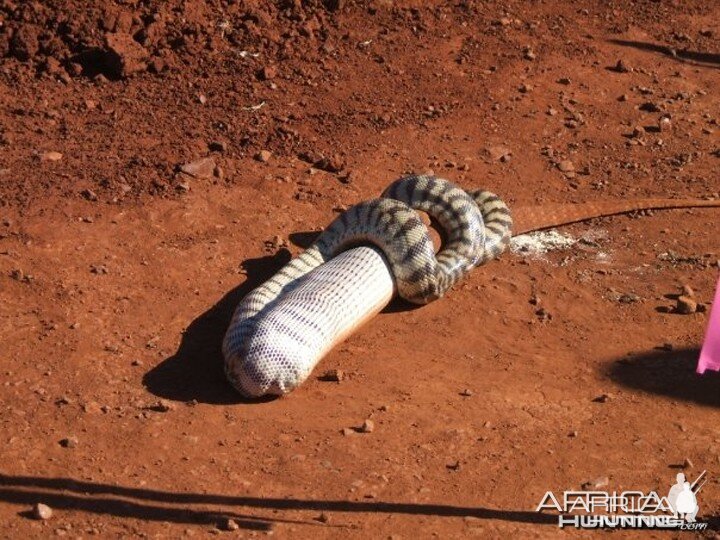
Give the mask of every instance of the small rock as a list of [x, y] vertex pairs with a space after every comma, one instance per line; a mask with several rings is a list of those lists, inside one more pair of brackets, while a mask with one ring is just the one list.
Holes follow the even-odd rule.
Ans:
[[258, 73], [258, 78], [265, 81], [273, 79], [277, 76], [277, 69], [272, 66], [264, 66]]
[[53, 162], [61, 160], [63, 158], [63, 154], [59, 152], [53, 151], [48, 151], [41, 154], [40, 155], [40, 159], [43, 161], [48, 161]]
[[569, 160], [563, 160], [558, 163], [557, 166], [560, 171], [564, 173], [573, 172], [575, 171], [575, 167], [573, 162]]
[[226, 142], [222, 141], [213, 141], [208, 144], [208, 147], [210, 151], [222, 152], [223, 153], [227, 151], [228, 146]]
[[229, 531], [235, 531], [240, 528], [238, 523], [234, 520], [230, 518], [222, 518], [218, 524], [218, 528], [222, 530]]
[[692, 314], [696, 312], [698, 305], [696, 301], [692, 297], [682, 295], [677, 298], [676, 312], [682, 314]]
[[118, 77], [127, 77], [135, 73], [146, 70], [146, 61], [149, 55], [146, 49], [136, 41], [133, 38], [129, 33], [118, 32], [105, 34], [105, 39], [107, 50], [107, 63], [112, 74]]
[[606, 477], [600, 477], [584, 483], [582, 485], [582, 490], [593, 490], [598, 489], [609, 486], [609, 478], [605, 476]]
[[532, 84], [524, 83], [517, 89], [522, 93], [528, 93], [532, 92], [533, 88]]
[[21, 61], [26, 61], [31, 59], [36, 56], [39, 51], [40, 47], [39, 39], [41, 32], [40, 28], [32, 24], [26, 23], [20, 25], [13, 37], [11, 45], [11, 49], [14, 56]]
[[366, 419], [363, 423], [360, 429], [360, 432], [365, 433], [370, 433], [374, 431], [375, 427], [375, 425], [373, 421], [369, 419]]
[[661, 132], [667, 132], [672, 130], [672, 122], [670, 118], [665, 116], [659, 120], [658, 127]]
[[512, 153], [510, 149], [504, 146], [492, 146], [487, 149], [490, 159], [494, 161], [506, 161]]
[[203, 158], [189, 163], [183, 164], [180, 168], [181, 172], [195, 178], [209, 178], [213, 175], [215, 167], [215, 163], [213, 159], [208, 157], [209, 158]]
[[536, 59], [536, 55], [533, 50], [529, 47], [528, 46], [525, 50], [524, 54], [524, 58], [528, 60], [532, 60]]
[[609, 394], [604, 393], [596, 397], [591, 401], [599, 403], [604, 403], [608, 402], [611, 398], [611, 395]]
[[560, 84], [565, 85], [570, 85], [571, 83], [571, 79], [566, 77], [563, 77], [559, 79], [556, 81]]
[[333, 370], [328, 370], [321, 375], [320, 380], [331, 382], [341, 382], [345, 377], [344, 371], [336, 369], [331, 369]]
[[473, 392], [469, 389], [464, 389], [461, 393], [460, 391], [460, 395], [464, 397], [469, 397], [473, 395]]
[[694, 290], [688, 285], [686, 284], [682, 286], [682, 295], [687, 297], [694, 298], [695, 294]]
[[636, 125], [633, 129], [632, 136], [635, 138], [640, 138], [645, 134], [645, 130], [644, 127], [640, 125]]
[[85, 190], [81, 191], [81, 195], [86, 199], [90, 201], [97, 201], [98, 198], [96, 193], [93, 190], [89, 189], [83, 189]]
[[75, 437], [69, 437], [63, 439], [59, 441], [59, 444], [64, 448], [73, 448], [77, 447], [78, 443], [78, 439]]
[[620, 295], [618, 299], [619, 304], [620, 303], [627, 304], [635, 303], [640, 301], [640, 297], [638, 295], [631, 293], [625, 293], [621, 295]]
[[352, 435], [357, 432], [354, 429], [350, 428], [343, 428], [341, 431], [341, 432], [344, 436], [348, 436]]
[[42, 503], [38, 503], [33, 506], [32, 514], [35, 519], [42, 520], [49, 520], [53, 515], [53, 511], [51, 507]]
[[322, 523], [328, 523], [329, 521], [329, 516], [323, 512], [319, 516], [315, 518], [316, 520]]
[[624, 73], [631, 72], [632, 70], [621, 58], [612, 69], [617, 72], [620, 73]]
[[316, 169], [319, 169], [333, 174], [341, 172], [345, 167], [345, 162], [340, 154], [336, 154], [329, 157], [323, 157], [316, 161], [313, 165]]
[[639, 106], [639, 110], [646, 112], [660, 112], [661, 108], [656, 104], [652, 102], [645, 102]]
[[689, 468], [693, 468], [694, 466], [693, 462], [688, 458], [685, 458], [682, 467], [685, 469]]
[[255, 159], [261, 162], [266, 163], [270, 160], [272, 156], [272, 152], [268, 150], [262, 150], [256, 154]]
[[159, 400], [154, 404], [146, 408], [153, 411], [163, 413], [168, 412], [174, 409], [174, 407], [171, 403], [164, 400]]
[[204, 94], [200, 94], [196, 97], [198, 98], [198, 102], [202, 105], [205, 105], [207, 102], [207, 98]]

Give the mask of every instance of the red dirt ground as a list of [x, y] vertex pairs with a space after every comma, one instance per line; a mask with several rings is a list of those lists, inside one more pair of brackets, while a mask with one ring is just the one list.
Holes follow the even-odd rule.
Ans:
[[[476, 271], [443, 300], [417, 310], [397, 303], [328, 355], [317, 370], [343, 369], [348, 375], [340, 384], [313, 379], [285, 399], [245, 404], [224, 380], [218, 346], [237, 300], [302, 248], [273, 241], [319, 230], [344, 207], [375, 196], [402, 172], [429, 170], [469, 187], [492, 188], [512, 206], [635, 197], [718, 197], [720, 154], [720, 8], [716, 2], [651, 0], [592, 2], [403, 1], [63, 0], [0, 0], [0, 436], [0, 537], [113, 537], [252, 536], [385, 538], [559, 536], [555, 517], [534, 512], [542, 496], [607, 476], [607, 490], [668, 490], [679, 469], [692, 478], [707, 468], [709, 480], [699, 497], [701, 518], [710, 520], [712, 538], [720, 509], [720, 377], [692, 374], [708, 314], [681, 315], [664, 310], [687, 284], [702, 304], [711, 301], [720, 253], [717, 210], [679, 210], [598, 220], [569, 228], [577, 236], [591, 230], [597, 239], [539, 260], [510, 254]], [[29, 511], [39, 501], [55, 509], [48, 521], [32, 520]], [[376, 423], [373, 433], [341, 434], [370, 417]], [[181, 171], [181, 165], [210, 157], [196, 178]], [[233, 533], [218, 530], [229, 517], [240, 527]], [[572, 160], [575, 173], [563, 174], [558, 165]], [[668, 535], [641, 531], [627, 536]]]

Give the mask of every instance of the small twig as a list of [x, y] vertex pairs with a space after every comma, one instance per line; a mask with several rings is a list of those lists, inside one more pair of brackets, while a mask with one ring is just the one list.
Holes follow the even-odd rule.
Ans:
[[242, 107], [243, 110], [250, 111], [256, 111], [260, 109], [266, 105], [266, 101], [262, 101], [262, 102], [256, 105], [246, 107]]

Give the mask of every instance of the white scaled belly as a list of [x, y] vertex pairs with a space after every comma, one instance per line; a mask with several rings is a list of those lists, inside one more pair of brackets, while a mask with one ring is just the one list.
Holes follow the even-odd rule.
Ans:
[[302, 277], [292, 289], [284, 293], [257, 314], [237, 323], [237, 331], [227, 336], [224, 346], [226, 372], [230, 380], [241, 393], [249, 397], [256, 397], [288, 393], [305, 381], [322, 357], [334, 346], [386, 306], [393, 296], [394, 290], [393, 276], [381, 252], [373, 247], [358, 247], [342, 253]]

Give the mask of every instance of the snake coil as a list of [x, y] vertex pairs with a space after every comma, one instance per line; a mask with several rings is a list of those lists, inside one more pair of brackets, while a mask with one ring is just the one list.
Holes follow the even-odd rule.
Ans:
[[[249, 293], [236, 308], [223, 343], [226, 376], [238, 391], [248, 397], [285, 394], [301, 384], [326, 352], [388, 303], [395, 292], [410, 303], [424, 304], [438, 299], [473, 268], [495, 258], [507, 247], [511, 234], [512, 221], [507, 206], [495, 194], [481, 190], [468, 192], [448, 181], [434, 176], [414, 175], [396, 180], [385, 190], [380, 198], [360, 203], [338, 216], [308, 249], [292, 260], [267, 281]], [[415, 210], [425, 211], [441, 225], [445, 240], [437, 255], [427, 229]]]

